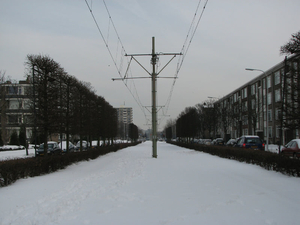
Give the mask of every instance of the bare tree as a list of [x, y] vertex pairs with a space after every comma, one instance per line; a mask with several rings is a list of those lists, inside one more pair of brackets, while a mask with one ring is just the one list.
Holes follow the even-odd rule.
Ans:
[[281, 54], [285, 54], [288, 55], [292, 54], [296, 54], [300, 53], [300, 31], [299, 31], [296, 33], [292, 34], [292, 37], [289, 42], [288, 41], [285, 45], [281, 46], [280, 51]]
[[6, 77], [5, 72], [6, 71], [0, 71], [0, 88], [1, 100], [0, 104], [1, 110], [1, 135], [3, 143], [6, 144], [8, 141], [8, 137], [6, 131], [7, 122], [6, 115], [7, 102], [5, 99], [6, 93], [6, 89], [4, 85], [3, 84], [7, 82], [10, 79]]
[[57, 87], [59, 87], [59, 78], [64, 72], [60, 65], [48, 56], [36, 55], [28, 55], [27, 60], [25, 64], [29, 72], [28, 76], [30, 77], [33, 82], [35, 93], [32, 94], [35, 100], [34, 104], [36, 109], [35, 116], [37, 126], [40, 130], [43, 138], [42, 138], [44, 145], [44, 152], [46, 156], [48, 145], [47, 147], [48, 136], [53, 133], [58, 132], [59, 114], [59, 91]]
[[285, 58], [284, 65], [284, 75], [282, 81], [283, 85], [282, 90], [283, 90], [282, 101], [282, 125], [287, 128], [291, 130], [300, 129], [300, 72], [299, 74], [300, 68], [300, 62], [299, 58], [300, 48], [300, 31], [291, 35], [292, 37], [289, 42], [284, 45], [280, 47], [280, 53], [288, 55], [295, 54], [295, 57], [291, 57], [290, 59]]

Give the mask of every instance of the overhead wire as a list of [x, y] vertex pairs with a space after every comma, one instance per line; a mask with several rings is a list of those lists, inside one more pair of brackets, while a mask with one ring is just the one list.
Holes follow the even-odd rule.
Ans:
[[[127, 54], [121, 40], [113, 21], [110, 13], [106, 4], [105, 0], [103, 0], [103, 3], [107, 12], [109, 19], [107, 38], [105, 41], [105, 38], [92, 11], [92, 1], [90, 6], [86, 0], [85, 1], [87, 6], [90, 12], [105, 45], [116, 68], [120, 77], [122, 78], [122, 72], [124, 56]], [[178, 77], [179, 72], [183, 64], [183, 62], [188, 51], [197, 29], [207, 4], [208, 0], [205, 1], [203, 8], [195, 26], [195, 23], [201, 3], [201, 0], [199, 0], [195, 13], [190, 26], [183, 45], [181, 51], [181, 55], [178, 60], [174, 78], [166, 103], [164, 105], [167, 110], [162, 110], [163, 114], [163, 119], [166, 115], [168, 111], [176, 81]], [[116, 60], [113, 56], [108, 44], [110, 28], [110, 24], [111, 24], [117, 36], [118, 41], [117, 45]], [[136, 97], [131, 89], [125, 81], [125, 76], [124, 79], [121, 79], [126, 87], [129, 91], [145, 116], [146, 120], [148, 120], [145, 111], [145, 106], [142, 104], [137, 91], [134, 80], [132, 82], [135, 91]], [[118, 54], [119, 42], [121, 46], [121, 58], [119, 67], [117, 64], [117, 56]], [[130, 73], [132, 78], [132, 74], [130, 68], [128, 68], [128, 72], [126, 69], [126, 73]], [[130, 63], [129, 60], [127, 60], [128, 67]]]
[[[87, 6], [95, 23], [105, 45], [116, 68], [121, 79], [122, 77], [123, 59], [126, 54], [127, 54], [121, 40], [116, 28], [114, 24], [111, 16], [107, 6], [105, 0], [103, 0], [103, 3], [106, 9], [107, 13], [109, 17], [109, 22], [108, 29], [107, 40], [105, 40], [104, 34], [103, 34], [97, 21], [92, 10], [92, 1], [90, 7], [89, 3], [85, 0]], [[121, 48], [121, 55], [120, 64], [118, 67], [117, 62], [117, 56], [115, 60], [108, 44], [110, 27], [110, 23], [111, 23], [117, 36], [118, 41], [117, 44], [117, 52], [118, 50], [118, 46], [120, 42]], [[137, 98], [127, 84], [123, 78], [122, 80], [124, 84], [131, 94], [143, 113], [146, 119], [146, 114], [143, 106], [138, 95], [134, 81], [133, 82], [135, 90], [136, 95], [137, 93]], [[117, 55], [119, 53], [116, 53], [116, 57]]]
[[199, 0], [195, 13], [190, 26], [185, 40], [181, 50], [182, 55], [180, 56], [178, 60], [174, 78], [169, 95], [165, 104], [166, 108], [164, 114], [167, 114], [172, 97], [176, 81], [178, 77], [179, 72], [181, 68], [186, 55], [188, 51], [195, 34], [198, 27], [201, 19], [203, 15], [205, 9], [208, 2], [208, 0], [206, 0], [204, 4], [200, 15], [197, 21], [197, 23], [194, 29], [192, 29], [195, 23], [197, 16], [199, 8], [200, 8], [201, 0]]

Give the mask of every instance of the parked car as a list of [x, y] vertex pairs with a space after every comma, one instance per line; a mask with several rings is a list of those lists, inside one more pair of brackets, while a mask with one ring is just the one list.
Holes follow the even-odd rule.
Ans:
[[288, 144], [287, 143], [283, 149], [282, 147], [281, 154], [289, 156], [296, 158], [300, 158], [300, 139], [295, 139], [291, 140]]
[[219, 138], [215, 139], [215, 140], [214, 144], [217, 145], [224, 145], [224, 141], [223, 138]]
[[[62, 151], [62, 153], [66, 153], [67, 151], [67, 142], [65, 141], [61, 141], [63, 142], [59, 143], [59, 145]], [[69, 152], [71, 152], [75, 151], [75, 145], [73, 145], [69, 140]]]
[[212, 140], [210, 139], [205, 139], [204, 142], [205, 145], [211, 145], [212, 144]]
[[[57, 142], [52, 141], [48, 141], [50, 142], [47, 142], [48, 147], [47, 152], [48, 155], [61, 154], [62, 152], [61, 148], [60, 147]], [[39, 156], [43, 156], [44, 154], [44, 143], [42, 144], [40, 144], [38, 150], [37, 148], [36, 155]]]
[[[90, 143], [86, 142], [88, 141], [83, 140], [82, 143], [82, 150], [88, 150], [86, 149], [90, 147]], [[80, 141], [78, 141], [76, 145], [76, 150], [80, 150]]]
[[228, 140], [229, 141], [225, 144], [228, 146], [232, 146], [236, 145], [237, 141], [236, 139], [232, 139]]
[[247, 135], [240, 137], [235, 146], [235, 147], [248, 148], [255, 150], [264, 150], [265, 145], [261, 139], [257, 136]]

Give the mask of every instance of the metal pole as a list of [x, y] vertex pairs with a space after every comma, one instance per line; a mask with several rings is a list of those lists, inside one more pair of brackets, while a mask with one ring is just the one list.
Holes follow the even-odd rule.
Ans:
[[[268, 123], [268, 85], [266, 81], [265, 94], [266, 94], [265, 98], [266, 96], [266, 137], [267, 135], [266, 144], [266, 151], [268, 151], [269, 139]], [[266, 74], [265, 71], [259, 69], [245, 68], [245, 70], [252, 71], [259, 71], [263, 73], [265, 78]], [[263, 116], [264, 114], [264, 113], [263, 111]], [[263, 109], [261, 110], [264, 111]], [[264, 118], [263, 119], [264, 121]], [[265, 125], [264, 126], [265, 128]]]
[[152, 74], [152, 143], [153, 153], [152, 157], [155, 158], [157, 158], [157, 123], [156, 112], [157, 114], [156, 107], [156, 77], [155, 68], [156, 64], [157, 56], [155, 53], [155, 37], [152, 37], [152, 60], [151, 58], [153, 71]]
[[33, 85], [33, 101], [34, 117], [34, 140], [35, 144], [34, 145], [35, 153], [35, 157], [37, 156], [36, 153], [36, 144], [37, 140], [36, 127], [36, 100], [35, 85], [35, 79], [34, 66], [33, 64], [32, 71], [32, 77], [33, 81], [32, 79]]
[[[152, 81], [151, 85], [152, 87], [152, 138], [153, 158], [157, 158], [157, 115], [156, 96], [156, 91], [157, 93], [156, 86], [156, 80], [160, 72], [174, 59], [176, 55], [182, 55], [182, 53], [160, 53], [156, 54], [155, 51], [155, 37], [152, 37], [152, 54], [129, 54], [131, 55], [126, 54], [125, 56], [130, 56], [149, 74]], [[155, 70], [156, 64], [158, 60], [158, 55], [174, 55], [174, 57], [157, 73]], [[141, 64], [133, 57], [135, 56], [152, 56], [151, 60], [152, 66], [152, 73], [148, 71]], [[138, 79], [136, 78], [149, 78], [147, 77], [140, 77], [130, 78], [126, 77], [127, 71], [124, 77], [125, 78], [115, 78], [112, 80]], [[170, 77], [164, 77], [167, 78], [172, 78]]]
[[268, 119], [268, 85], [266, 81], [266, 99], [267, 97], [266, 102], [266, 133], [267, 137], [266, 142], [266, 151], [268, 151], [269, 143], [269, 137], [268, 122], [269, 122]]

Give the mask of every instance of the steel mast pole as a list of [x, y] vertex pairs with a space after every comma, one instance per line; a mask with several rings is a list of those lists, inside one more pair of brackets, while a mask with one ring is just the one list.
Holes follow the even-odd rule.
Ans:
[[152, 56], [151, 60], [152, 64], [152, 147], [153, 153], [152, 157], [155, 158], [157, 158], [157, 118], [156, 99], [156, 76], [155, 68], [157, 59], [157, 55], [155, 53], [155, 37], [152, 37]]
[[[157, 92], [156, 87], [156, 83], [158, 76], [163, 69], [177, 56], [175, 55], [182, 55], [182, 53], [160, 53], [156, 54], [155, 51], [155, 37], [152, 37], [152, 53], [150, 54], [127, 54], [124, 56], [131, 56], [131, 60], [132, 59], [138, 63], [150, 76], [151, 77], [137, 77], [131, 78], [127, 77], [127, 72], [129, 68], [130, 62], [129, 64], [126, 72], [124, 77], [118, 78], [114, 78], [111, 80], [121, 80], [132, 79], [147, 78], [151, 78], [152, 94], [152, 145], [152, 149], [153, 153], [152, 156], [153, 158], [157, 158], [157, 104], [156, 100], [157, 98], [156, 96]], [[173, 56], [169, 61], [160, 71], [156, 72], [155, 70], [158, 59], [158, 55], [173, 55]], [[152, 56], [150, 61], [152, 65], [152, 73], [150, 72], [136, 60], [135, 56]], [[160, 77], [163, 78], [173, 78], [171, 77]], [[177, 77], [173, 77], [174, 80]]]

